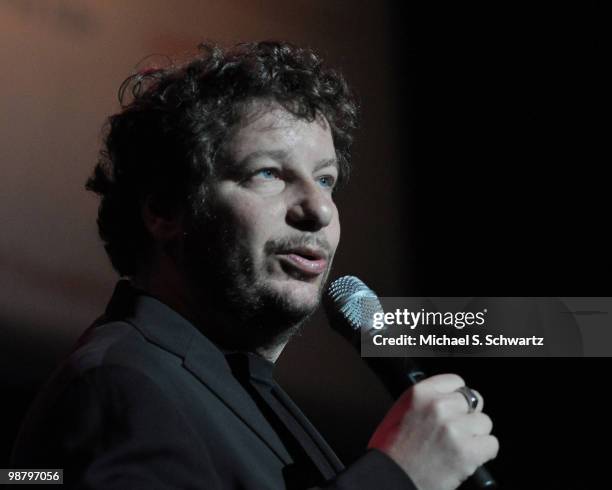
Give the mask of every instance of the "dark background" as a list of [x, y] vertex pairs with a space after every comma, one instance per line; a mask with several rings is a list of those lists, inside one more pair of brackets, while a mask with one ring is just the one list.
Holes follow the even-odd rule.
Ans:
[[[364, 122], [355, 147], [355, 171], [352, 184], [340, 198], [343, 233], [335, 274], [357, 273], [382, 296], [612, 296], [605, 201], [609, 194], [604, 169], [604, 68], [610, 55], [602, 44], [603, 15], [594, 4], [480, 3], [419, 8], [408, 2], [390, 2], [375, 9], [380, 16], [369, 20], [373, 6], [361, 10], [348, 2], [337, 2], [338, 22], [346, 31], [333, 46], [318, 46], [343, 68], [362, 100]], [[504, 489], [582, 489], [609, 486], [603, 456], [610, 434], [606, 396], [609, 359], [540, 359], [536, 358], [422, 360], [431, 372], [455, 371], [486, 396], [486, 410], [492, 417], [502, 450], [491, 466]], [[391, 400], [355, 354], [329, 330], [321, 314], [307, 331], [289, 346], [278, 365], [279, 379], [347, 462], [357, 458]], [[11, 316], [4, 324], [1, 363], [3, 378], [0, 467], [5, 467], [10, 445], [28, 404], [57, 361], [68, 352], [76, 333], [64, 337], [23, 319], [17, 328]], [[100, 306], [110, 294], [110, 288], [98, 288]], [[300, 40], [317, 45], [306, 33]]]
[[[395, 4], [394, 29], [398, 56], [408, 46], [417, 45], [415, 56], [398, 69], [397, 80], [414, 88], [411, 92], [400, 90], [401, 108], [412, 110], [407, 122], [400, 114], [398, 128], [412, 135], [414, 164], [409, 207], [417, 209], [415, 230], [409, 239], [414, 245], [414, 295], [501, 296], [610, 296], [610, 243], [606, 229], [609, 185], [604, 176], [604, 61], [610, 53], [602, 47], [601, 14], [593, 4], [533, 3], [458, 5], [425, 15], [404, 4]], [[605, 392], [610, 366], [609, 359], [452, 359], [427, 363], [434, 372], [457, 371], [486, 395], [486, 411], [492, 415], [501, 446], [498, 460], [490, 464], [504, 488], [582, 489], [609, 486], [609, 476], [602, 459], [611, 433]], [[416, 42], [409, 32], [419, 33]]]

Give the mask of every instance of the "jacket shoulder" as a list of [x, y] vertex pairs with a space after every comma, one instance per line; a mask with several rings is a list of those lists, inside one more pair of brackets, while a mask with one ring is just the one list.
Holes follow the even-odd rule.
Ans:
[[182, 364], [182, 359], [174, 354], [148, 341], [136, 327], [127, 321], [114, 321], [92, 326], [83, 334], [70, 354], [58, 369], [68, 370], [78, 376], [92, 369], [109, 367], [126, 368], [145, 374], [150, 371], [154, 372], [159, 369], [160, 363], [165, 365], [172, 364], [178, 365]]

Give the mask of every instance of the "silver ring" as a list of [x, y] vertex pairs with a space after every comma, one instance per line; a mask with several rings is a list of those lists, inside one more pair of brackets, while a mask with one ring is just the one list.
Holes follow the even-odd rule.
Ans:
[[478, 405], [478, 398], [472, 389], [466, 386], [463, 386], [455, 391], [462, 394], [466, 400], [468, 405], [468, 413], [474, 413]]

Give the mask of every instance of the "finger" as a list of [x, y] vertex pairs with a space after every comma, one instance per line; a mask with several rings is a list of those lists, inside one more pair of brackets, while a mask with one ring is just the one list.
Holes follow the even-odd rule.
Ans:
[[431, 390], [440, 393], [451, 393], [453, 392], [465, 384], [464, 380], [459, 376], [455, 374], [447, 373], [449, 374], [442, 374], [429, 377], [419, 382], [416, 386], [423, 390]]
[[465, 440], [463, 443], [463, 453], [466, 458], [466, 463], [472, 464], [477, 467], [493, 459], [497, 456], [499, 449], [499, 443], [496, 437], [491, 435], [487, 435], [485, 436], [473, 437]]
[[483, 411], [484, 405], [484, 399], [480, 392], [479, 392], [476, 390], [472, 389], [472, 390], [476, 396], [477, 396], [479, 401], [477, 406], [476, 411]]
[[493, 425], [492, 419], [487, 415], [483, 413], [464, 414], [453, 422], [453, 423], [458, 431], [460, 431], [466, 435], [473, 436], [486, 436], [492, 431]]
[[437, 420], [453, 420], [468, 414], [468, 406], [465, 398], [461, 393], [453, 392], [452, 393], [436, 396], [429, 406], [430, 409]]
[[476, 449], [479, 459], [482, 463], [481, 464], [493, 459], [496, 457], [499, 451], [499, 441], [495, 436], [491, 435], [487, 435], [473, 439], [477, 442]]
[[[469, 402], [464, 394], [460, 392], [455, 392], [457, 393], [453, 393], [453, 397], [457, 400], [461, 401], [463, 405], [464, 412], [470, 412], [470, 406]], [[472, 411], [477, 412], [482, 412], [484, 404], [484, 400], [481, 394], [475, 390], [471, 390], [477, 398], [477, 407]]]

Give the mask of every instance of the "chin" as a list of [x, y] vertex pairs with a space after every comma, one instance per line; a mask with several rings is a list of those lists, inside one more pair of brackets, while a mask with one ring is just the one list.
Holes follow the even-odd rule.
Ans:
[[291, 278], [283, 281], [275, 281], [273, 288], [284, 301], [291, 305], [296, 309], [307, 310], [313, 310], [317, 308], [320, 302], [321, 288], [321, 279], [317, 278], [312, 282], [298, 280]]

